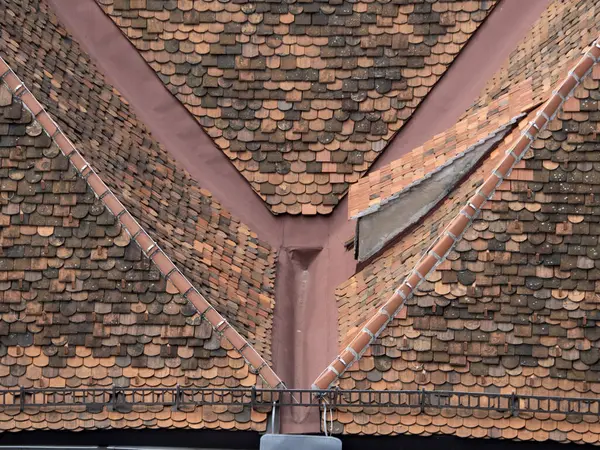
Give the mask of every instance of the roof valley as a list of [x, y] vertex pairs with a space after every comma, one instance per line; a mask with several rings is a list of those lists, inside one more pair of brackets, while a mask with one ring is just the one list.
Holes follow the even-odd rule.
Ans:
[[353, 2], [278, 4], [263, 3], [238, 5], [233, 2], [166, 3], [163, 11], [157, 12], [153, 4], [96, 0], [104, 11], [125, 34], [169, 89], [195, 117], [220, 150], [224, 152], [275, 214], [329, 214], [346, 193], [349, 185], [358, 180], [419, 105], [496, 5], [496, 1], [416, 2], [391, 3]]

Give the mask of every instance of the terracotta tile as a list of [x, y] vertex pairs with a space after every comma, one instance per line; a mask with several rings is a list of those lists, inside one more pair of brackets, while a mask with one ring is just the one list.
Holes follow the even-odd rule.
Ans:
[[[235, 217], [231, 217], [227, 211], [193, 180], [187, 172], [178, 165], [147, 131], [120, 95], [103, 77], [78, 45], [68, 46], [61, 36], [69, 36], [43, 2], [30, 5], [31, 13], [27, 15], [19, 2], [7, 2], [6, 7], [0, 7], [0, 19], [3, 24], [3, 48], [11, 49], [2, 54], [21, 76], [23, 82], [53, 117], [43, 112], [36, 118], [67, 154], [74, 150], [72, 142], [129, 212], [120, 218], [132, 235], [139, 231], [134, 218], [151, 232], [151, 238], [167, 251], [168, 255], [223, 316], [233, 323], [242, 336], [253, 341], [261, 355], [269, 359], [272, 315], [274, 301], [240, 306], [229, 299], [263, 295], [273, 298], [275, 252]], [[221, 238], [224, 231], [235, 244], [236, 261], [229, 265], [222, 262], [232, 257], [232, 248]], [[67, 217], [63, 220], [72, 227], [78, 219]], [[56, 135], [54, 118], [64, 132]], [[42, 48], [39, 36], [45, 42], [54, 42], [47, 48]], [[84, 168], [83, 159], [76, 157], [73, 162]], [[153, 189], [140, 185], [140, 179], [146, 180]], [[80, 123], [82, 129], [72, 130], [73, 123]], [[52, 95], [40, 86], [52, 86]], [[8, 45], [8, 41], [19, 42], [21, 46]], [[34, 99], [24, 96], [23, 100], [33, 103]], [[53, 24], [43, 29], [42, 23]], [[69, 83], [56, 81], [69, 78]], [[33, 62], [33, 53], [39, 58]], [[257, 336], [261, 336], [260, 342], [255, 342]]]
[[[384, 202], [392, 196], [397, 195], [405, 189], [432, 172], [438, 170], [453, 159], [479, 144], [482, 140], [487, 139], [500, 128], [505, 126], [513, 119], [530, 108], [533, 94], [530, 80], [526, 80], [510, 89], [507, 93], [494, 100], [489, 104], [476, 110], [462, 119], [454, 126], [392, 163], [385, 168], [370, 174], [351, 186], [349, 193], [349, 217], [355, 217], [365, 211], [368, 207], [372, 207]], [[510, 117], [503, 113], [498, 107], [506, 102], [510, 102], [512, 111]], [[390, 174], [382, 183], [379, 173], [388, 169]], [[518, 95], [522, 92], [527, 92], [526, 96]]]
[[[4, 311], [0, 315], [0, 327], [11, 327], [17, 311], [29, 310], [31, 315], [21, 332], [15, 328], [14, 340], [6, 343], [6, 351], [12, 362], [0, 371], [0, 384], [5, 388], [18, 386], [62, 388], [67, 387], [136, 386], [143, 387], [180, 385], [203, 387], [246, 387], [255, 383], [240, 355], [229, 347], [225, 350], [212, 326], [193, 309], [187, 307], [178, 294], [184, 283], [188, 288], [192, 285], [180, 274], [171, 278], [177, 289], [171, 294], [168, 282], [158, 271], [154, 262], [144, 256], [136, 241], [129, 236], [126, 227], [120, 227], [103, 202], [113, 211], [109, 201], [117, 201], [111, 192], [94, 203], [94, 190], [104, 193], [108, 189], [94, 173], [86, 181], [79, 175], [74, 176], [67, 157], [61, 151], [51, 151], [51, 139], [26, 140], [32, 117], [12, 98], [11, 104], [0, 107], [0, 122], [8, 124], [4, 132], [6, 136], [20, 136], [27, 151], [23, 153], [10, 149], [8, 159], [33, 167], [43, 158], [48, 158], [50, 165], [45, 177], [27, 178], [22, 180], [39, 187], [44, 181], [44, 190], [57, 196], [51, 200], [56, 206], [36, 219], [33, 212], [47, 204], [38, 202], [35, 189], [21, 189], [20, 206], [38, 225], [13, 224], [2, 227], [2, 236], [20, 236], [18, 246], [4, 246], [4, 261], [0, 273], [11, 276], [17, 267], [26, 269], [29, 259], [19, 252], [19, 248], [47, 248], [48, 256], [66, 260], [56, 276], [47, 271], [21, 271], [19, 289], [36, 293], [37, 298], [3, 296]], [[78, 419], [79, 415], [69, 409], [49, 412], [50, 421], [41, 421], [39, 414], [21, 413], [15, 423], [10, 412], [0, 413], [0, 427], [26, 430], [35, 427], [41, 429], [74, 430], [111, 428], [188, 426], [188, 421], [198, 426], [211, 419], [201, 407], [189, 413], [165, 408], [137, 407], [152, 413], [142, 424], [137, 413], [106, 412], [88, 413], [85, 421]], [[264, 432], [266, 425], [266, 413], [232, 415], [226, 412], [217, 416], [222, 429], [253, 429]], [[266, 381], [275, 387], [280, 384], [279, 378], [240, 334], [229, 328], [232, 341], [247, 354], [251, 351], [253, 364], [260, 368]], [[72, 235], [58, 237], [56, 219], [67, 215], [75, 217], [88, 225], [74, 230]], [[154, 258], [161, 265], [173, 264], [160, 250]], [[200, 366], [203, 376], [196, 375]], [[78, 164], [88, 165], [83, 159]]]

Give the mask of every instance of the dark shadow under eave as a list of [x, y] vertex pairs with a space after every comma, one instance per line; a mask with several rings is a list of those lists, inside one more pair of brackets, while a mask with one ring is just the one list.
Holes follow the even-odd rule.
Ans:
[[[259, 449], [260, 434], [255, 432], [180, 429], [164, 430], [149, 429], [143, 430], [122, 430], [112, 429], [108, 430], [85, 431], [78, 433], [66, 431], [27, 431], [15, 433], [2, 433], [0, 441], [0, 448], [14, 449], [26, 446], [40, 446], [39, 450], [43, 450], [43, 446], [50, 446], [54, 448], [61, 445], [65, 448], [76, 446], [119, 447], [126, 447], [130, 449], [154, 448], [221, 449]], [[426, 436], [401, 434], [393, 436], [369, 436], [337, 435], [342, 441], [342, 450], [360, 450], [369, 449], [376, 445], [378, 450], [394, 450], [401, 448], [408, 450], [417, 449], [425, 445], [430, 450], [478, 450], [484, 447], [489, 450], [503, 450], [510, 446], [511, 450], [591, 450], [598, 447], [588, 444], [566, 444], [553, 441], [536, 442], [532, 441], [525, 442], [502, 439], [468, 439], [455, 436], [441, 435]]]

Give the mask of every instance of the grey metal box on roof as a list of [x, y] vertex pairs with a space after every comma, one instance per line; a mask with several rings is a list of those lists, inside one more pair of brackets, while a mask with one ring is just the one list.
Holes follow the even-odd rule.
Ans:
[[290, 435], [280, 434], [266, 434], [261, 437], [260, 444], [260, 450], [342, 450], [342, 443], [338, 438], [322, 436]]

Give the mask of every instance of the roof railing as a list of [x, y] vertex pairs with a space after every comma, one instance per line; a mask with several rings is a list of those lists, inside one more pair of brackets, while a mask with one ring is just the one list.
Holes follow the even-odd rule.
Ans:
[[447, 409], [466, 411], [491, 411], [516, 416], [522, 413], [571, 414], [600, 416], [600, 397], [566, 397], [492, 393], [463, 392], [439, 390], [346, 390], [332, 389], [320, 391], [309, 389], [211, 388], [183, 387], [178, 385], [171, 387], [119, 387], [115, 386], [102, 388], [20, 388], [0, 390], [0, 410], [16, 410], [25, 412], [37, 409], [71, 409], [84, 408], [90, 412], [99, 412], [105, 409], [126, 412], [140, 406], [163, 406], [178, 410], [186, 410], [201, 406], [214, 405], [269, 410], [274, 405], [288, 407], [322, 407], [325, 403], [328, 409], [340, 410], [362, 408], [389, 408], [404, 409], [406, 413], [436, 415]]

